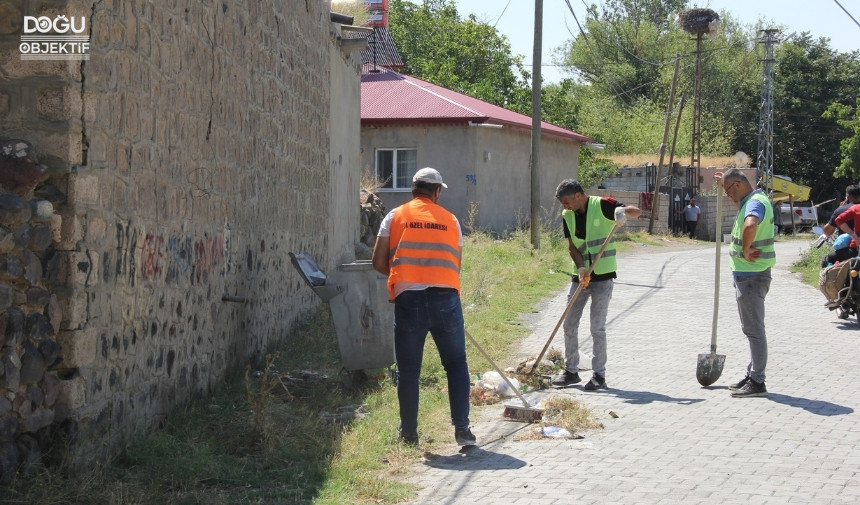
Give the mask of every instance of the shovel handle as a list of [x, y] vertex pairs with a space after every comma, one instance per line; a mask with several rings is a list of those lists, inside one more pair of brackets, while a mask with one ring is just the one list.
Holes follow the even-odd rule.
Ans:
[[717, 326], [718, 319], [719, 299], [721, 246], [722, 238], [722, 197], [718, 194], [716, 201], [717, 208], [716, 217], [716, 231], [715, 266], [715, 273], [714, 277], [715, 281], [714, 292], [712, 327], [711, 344], [711, 353], [716, 354]]
[[[583, 285], [580, 279], [577, 288], [568, 302], [566, 307], [554, 328], [550, 336], [534, 363], [529, 373], [533, 373], [537, 367], [546, 352], [558, 330], [564, 321], [571, 308], [583, 289]], [[616, 222], [593, 260], [589, 266], [586, 275], [590, 277], [591, 273], [613, 237], [620, 226]]]

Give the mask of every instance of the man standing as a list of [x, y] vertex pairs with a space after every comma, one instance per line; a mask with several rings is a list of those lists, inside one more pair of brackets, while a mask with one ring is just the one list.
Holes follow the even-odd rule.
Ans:
[[587, 196], [579, 182], [567, 178], [559, 184], [555, 195], [563, 207], [562, 216], [564, 236], [568, 238], [569, 253], [577, 269], [577, 275], [573, 276], [568, 296], [569, 301], [581, 282], [583, 288], [567, 315], [563, 324], [565, 339], [565, 372], [551, 382], [557, 386], [567, 386], [581, 382], [578, 374], [580, 357], [578, 335], [579, 324], [587, 301], [591, 298], [590, 317], [590, 330], [593, 341], [592, 378], [583, 388], [588, 391], [607, 388], [606, 380], [607, 344], [605, 324], [616, 272], [616, 252], [614, 240], [608, 243], [601, 257], [594, 263], [591, 275], [587, 274], [599, 251], [615, 226], [622, 226], [628, 218], [636, 218], [642, 213], [637, 207], [624, 205], [609, 197]]
[[418, 444], [419, 380], [426, 336], [428, 331], [433, 338], [447, 376], [449, 402], [456, 443], [463, 445], [475, 445], [476, 439], [469, 428], [470, 394], [470, 379], [466, 357], [464, 321], [459, 293], [462, 232], [457, 218], [437, 203], [443, 187], [448, 188], [438, 171], [430, 167], [419, 169], [413, 177], [412, 190], [413, 199], [388, 213], [381, 224], [372, 256], [372, 264], [376, 270], [388, 276], [389, 297], [395, 304], [394, 326], [395, 352], [399, 375], [397, 388], [400, 412], [400, 440], [409, 445]]
[[738, 382], [730, 385], [731, 396], [740, 398], [766, 396], [765, 373], [767, 362], [767, 344], [764, 320], [765, 316], [765, 299], [771, 283], [771, 267], [775, 264], [773, 207], [762, 189], [754, 189], [741, 171], [737, 169], [729, 169], [721, 175], [717, 173], [717, 179], [722, 185], [726, 194], [738, 205], [739, 211], [732, 229], [732, 239], [729, 249], [730, 261], [742, 331], [748, 339], [751, 357], [746, 376]]
[[691, 198], [687, 206], [683, 210], [685, 221], [685, 228], [691, 239], [693, 239], [695, 234], [699, 218], [702, 210], [695, 204], [695, 198]]

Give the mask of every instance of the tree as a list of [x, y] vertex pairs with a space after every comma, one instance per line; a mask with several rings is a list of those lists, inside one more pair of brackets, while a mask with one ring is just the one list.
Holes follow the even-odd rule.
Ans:
[[795, 181], [811, 187], [813, 201], [822, 201], [842, 194], [846, 185], [851, 182], [847, 173], [833, 169], [842, 166], [841, 142], [848, 137], [852, 122], [845, 112], [845, 107], [854, 106], [860, 94], [856, 83], [860, 80], [860, 60], [857, 53], [840, 54], [830, 48], [827, 39], [813, 40], [807, 32], [779, 46], [776, 55], [778, 62], [775, 74], [775, 95], [774, 122], [776, 139], [774, 143], [774, 166], [777, 173], [788, 175]]
[[492, 26], [479, 22], [472, 14], [465, 21], [460, 17], [452, 0], [424, 0], [420, 6], [404, 0], [393, 0], [389, 6], [389, 23], [391, 34], [404, 61], [404, 73], [470, 96], [498, 105], [516, 109], [521, 106], [530, 86], [528, 73], [524, 69], [521, 56], [511, 56], [510, 42]]
[[855, 107], [851, 108], [840, 103], [831, 104], [825, 111], [823, 117], [827, 119], [835, 119], [839, 125], [849, 130], [850, 134], [839, 142], [842, 156], [841, 162], [834, 172], [834, 176], [854, 180], [860, 179], [860, 98], [858, 98]]

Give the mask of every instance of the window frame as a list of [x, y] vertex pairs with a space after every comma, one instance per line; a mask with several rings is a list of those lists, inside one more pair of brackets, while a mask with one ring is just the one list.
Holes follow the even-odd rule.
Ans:
[[[391, 186], [380, 186], [377, 191], [384, 192], [411, 191], [411, 178], [418, 169], [417, 152], [417, 147], [401, 147], [395, 148], [381, 147], [374, 149], [374, 172], [378, 182], [384, 180], [381, 176], [379, 158], [381, 152], [388, 152], [392, 153], [391, 181], [390, 182]], [[411, 173], [409, 173], [411, 167], [407, 167], [407, 172], [406, 176], [407, 182], [407, 186], [397, 186], [398, 153], [402, 151], [409, 151], [414, 153], [414, 165], [411, 169]]]

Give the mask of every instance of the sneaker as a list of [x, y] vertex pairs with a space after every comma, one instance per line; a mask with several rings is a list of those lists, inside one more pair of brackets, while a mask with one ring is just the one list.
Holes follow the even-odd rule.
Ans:
[[457, 444], [463, 446], [470, 446], [476, 444], [476, 437], [472, 433], [469, 427], [463, 428], [455, 428], [455, 439]]
[[731, 396], [740, 398], [749, 397], [760, 397], [767, 396], [767, 392], [764, 381], [760, 383], [750, 379], [740, 388], [734, 391], [732, 391]]
[[738, 390], [745, 386], [749, 380], [749, 376], [745, 376], [743, 379], [735, 383], [728, 385], [728, 389], [732, 391]]
[[566, 370], [563, 374], [558, 376], [552, 380], [552, 385], [555, 386], [566, 387], [581, 382], [581, 379], [578, 373], [573, 373]]
[[598, 389], [607, 389], [606, 381], [604, 377], [596, 373], [594, 373], [592, 377], [588, 383], [586, 383], [583, 389], [587, 391], [594, 391]]
[[413, 446], [417, 446], [419, 441], [419, 437], [417, 433], [407, 433], [401, 432], [399, 438], [400, 442], [404, 443], [406, 445]]

